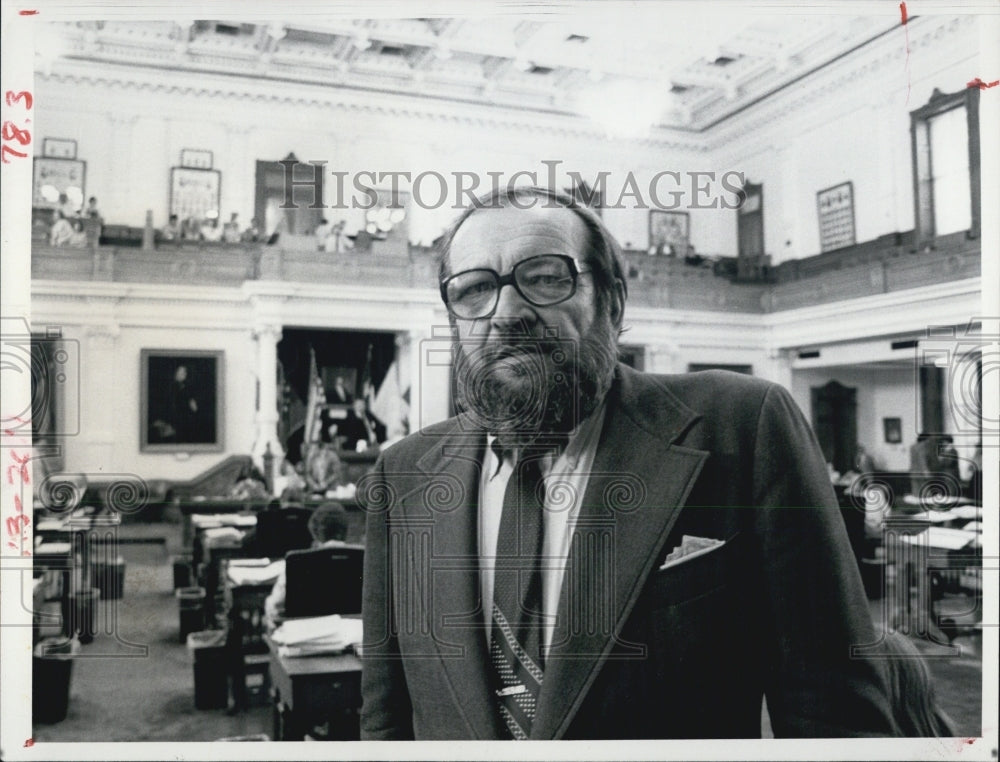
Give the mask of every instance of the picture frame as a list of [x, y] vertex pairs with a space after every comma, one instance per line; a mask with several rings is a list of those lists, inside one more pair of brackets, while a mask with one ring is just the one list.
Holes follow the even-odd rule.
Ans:
[[60, 206], [59, 196], [65, 193], [72, 205], [77, 209], [82, 208], [86, 197], [86, 161], [65, 158], [35, 157], [33, 164], [32, 208], [57, 210]]
[[42, 156], [48, 158], [77, 159], [77, 141], [72, 139], [56, 138], [44, 138], [42, 148]]
[[652, 209], [649, 215], [649, 253], [676, 256], [686, 256], [689, 246], [689, 213]]
[[819, 232], [821, 253], [856, 244], [856, 234], [854, 208], [853, 184], [850, 180], [817, 192], [817, 207], [819, 223]]
[[217, 452], [223, 450], [224, 370], [224, 352], [220, 350], [187, 350], [141, 349], [141, 376], [140, 451], [148, 453], [189, 452]]
[[902, 443], [902, 435], [901, 418], [897, 417], [883, 417], [884, 441], [889, 444], [898, 444]]
[[181, 221], [192, 217], [199, 222], [208, 219], [220, 219], [221, 172], [217, 170], [182, 167], [171, 168], [170, 185], [169, 214], [176, 214]]
[[213, 151], [201, 149], [188, 149], [186, 148], [181, 150], [180, 160], [180, 164], [182, 168], [203, 169], [212, 169], [214, 161]]

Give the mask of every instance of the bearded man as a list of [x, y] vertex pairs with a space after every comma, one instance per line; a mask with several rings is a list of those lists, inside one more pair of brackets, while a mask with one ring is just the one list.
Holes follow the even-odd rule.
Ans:
[[894, 731], [883, 668], [874, 655], [878, 642], [839, 510], [814, 436], [788, 392], [763, 380], [718, 371], [674, 376], [643, 375], [615, 361], [627, 295], [620, 248], [594, 213], [567, 197], [537, 188], [494, 192], [466, 211], [443, 237], [440, 288], [453, 330], [458, 416], [415, 433], [385, 451], [357, 492], [369, 514], [366, 538], [361, 732], [364, 739], [599, 739], [760, 737], [763, 696], [775, 735], [806, 737], [891, 735]]

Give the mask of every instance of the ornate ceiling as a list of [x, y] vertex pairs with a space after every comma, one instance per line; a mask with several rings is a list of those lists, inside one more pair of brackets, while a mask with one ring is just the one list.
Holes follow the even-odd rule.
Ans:
[[655, 126], [700, 132], [900, 24], [898, 16], [792, 15], [780, 12], [744, 14], [724, 13], [725, 6], [705, 5], [705, 12], [678, 12], [667, 5], [632, 7], [628, 15], [507, 15], [397, 19], [336, 19], [301, 13], [296, 21], [254, 23], [241, 20], [149, 21], [82, 21], [53, 23], [35, 46], [41, 55], [186, 72], [209, 72], [472, 103], [541, 112], [576, 115], [605, 123], [608, 131]]

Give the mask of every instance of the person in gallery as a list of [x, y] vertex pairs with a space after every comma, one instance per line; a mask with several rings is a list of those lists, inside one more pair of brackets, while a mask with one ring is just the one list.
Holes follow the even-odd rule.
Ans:
[[441, 240], [440, 288], [453, 333], [458, 416], [418, 431], [382, 452], [372, 472], [357, 484], [357, 500], [367, 512], [361, 730], [363, 739], [599, 739], [760, 737], [763, 696], [776, 737], [882, 736], [897, 733], [883, 661], [852, 656], [851, 647], [877, 642], [860, 576], [818, 444], [789, 392], [762, 379], [721, 371], [668, 376], [639, 373], [616, 361], [627, 293], [620, 248], [597, 215], [565, 195], [542, 189], [498, 190], [464, 212]]

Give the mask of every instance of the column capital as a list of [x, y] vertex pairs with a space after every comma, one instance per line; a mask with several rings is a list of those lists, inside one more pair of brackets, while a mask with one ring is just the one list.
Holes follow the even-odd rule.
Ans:
[[252, 329], [252, 335], [254, 339], [258, 341], [263, 340], [272, 340], [275, 344], [281, 340], [283, 333], [283, 325], [276, 323], [269, 323], [261, 322], [254, 325]]

